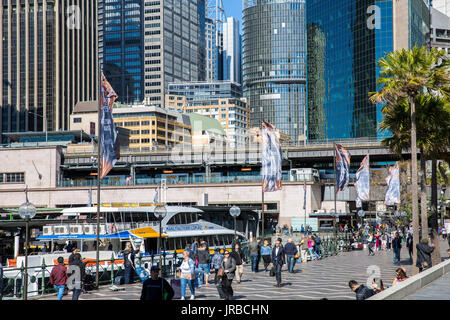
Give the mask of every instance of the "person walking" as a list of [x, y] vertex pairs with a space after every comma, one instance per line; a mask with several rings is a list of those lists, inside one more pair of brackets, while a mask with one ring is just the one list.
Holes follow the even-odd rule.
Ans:
[[256, 242], [256, 238], [253, 238], [251, 242], [249, 243], [248, 248], [249, 246], [249, 251], [251, 262], [251, 268], [252, 272], [256, 273], [257, 271], [257, 261], [259, 253], [259, 246], [257, 240]]
[[401, 239], [398, 232], [395, 233], [395, 237], [392, 241], [392, 246], [394, 254], [393, 263], [396, 264], [400, 264], [400, 260], [401, 248], [402, 247], [401, 243]]
[[224, 254], [224, 258], [222, 262], [223, 275], [222, 278], [222, 291], [225, 296], [225, 300], [231, 300], [233, 296], [232, 282], [234, 278], [236, 269], [236, 262], [235, 260], [227, 250]]
[[409, 258], [410, 256], [410, 261], [412, 264], [413, 260], [413, 236], [411, 232], [408, 232], [407, 238], [406, 241], [406, 247], [408, 248]]
[[186, 286], [188, 285], [190, 289], [191, 293], [191, 300], [195, 300], [195, 291], [193, 281], [195, 277], [195, 264], [193, 260], [189, 257], [189, 252], [190, 251], [186, 250], [183, 253], [183, 261], [181, 265], [178, 269], [181, 270], [180, 281], [181, 279], [181, 300], [185, 300]]
[[[72, 296], [72, 300], [78, 300], [79, 297], [82, 291], [83, 284], [85, 275], [85, 265], [82, 260], [81, 254], [80, 253], [76, 253], [74, 258], [70, 264], [69, 262], [69, 266], [76, 266], [79, 270], [80, 279], [75, 283]], [[67, 276], [70, 277], [76, 270], [69, 275]]]
[[373, 238], [371, 233], [369, 233], [368, 236], [367, 241], [369, 253], [368, 255], [371, 256], [371, 255], [375, 255], [374, 251], [373, 250]]
[[314, 243], [314, 252], [317, 258], [320, 259], [321, 259], [320, 251], [320, 247], [321, 241], [319, 237], [315, 233], [313, 237]]
[[50, 274], [50, 279], [49, 277], [50, 282], [54, 287], [57, 291], [57, 300], [62, 300], [64, 294], [65, 288], [66, 283], [68, 278], [67, 273], [67, 269], [64, 264], [64, 258], [62, 257], [58, 257], [57, 259], [58, 265], [54, 266]]
[[268, 241], [264, 239], [264, 243], [260, 250], [261, 252], [261, 256], [263, 260], [264, 265], [264, 269], [266, 272], [269, 270], [267, 269], [270, 263], [271, 259], [271, 254], [272, 250], [270, 245]]
[[284, 248], [285, 250], [287, 264], [289, 273], [294, 273], [295, 262], [295, 255], [298, 254], [298, 250], [296, 246], [293, 242], [291, 238], [289, 238], [287, 243]]
[[311, 258], [311, 262], [313, 260], [317, 260], [318, 258], [315, 253], [314, 251], [314, 247], [315, 243], [312, 237], [310, 236], [308, 236], [307, 244], [309, 253]]
[[135, 264], [134, 263], [135, 259], [135, 255], [139, 252], [139, 249], [135, 250], [133, 248], [131, 242], [127, 242], [126, 244], [126, 248], [122, 251], [120, 252], [123, 254], [124, 260], [124, 280], [125, 284], [130, 284], [134, 283]]
[[[215, 249], [215, 253], [213, 256], [211, 260], [211, 265], [214, 270], [214, 273], [217, 274], [217, 271], [221, 268], [221, 264], [224, 257], [220, 252], [220, 249], [218, 248]], [[239, 247], [239, 244], [238, 245]]]
[[406, 273], [406, 269], [404, 268], [397, 268], [396, 271], [396, 276], [394, 280], [393, 281], [392, 285], [393, 287], [396, 283], [401, 282], [407, 279], [408, 279], [408, 277]]
[[236, 263], [236, 267], [235, 274], [238, 285], [241, 281], [244, 270], [243, 265], [245, 262], [245, 256], [238, 244], [236, 244], [233, 251], [231, 253], [231, 257], [233, 257]]
[[282, 239], [278, 238], [276, 242], [275, 246], [272, 251], [272, 263], [273, 267], [275, 270], [276, 281], [277, 281], [276, 287], [281, 287], [281, 273], [282, 267], [285, 263], [286, 265], [285, 258], [285, 251], [282, 245], [281, 246]]
[[202, 270], [203, 271], [201, 277], [201, 282], [207, 286], [209, 285], [208, 279], [209, 280], [210, 269], [209, 258], [210, 258], [209, 251], [207, 248], [206, 242], [203, 242], [197, 251], [198, 268]]
[[258, 248], [258, 253], [256, 263], [256, 272], [260, 271], [259, 270], [259, 266], [261, 258], [261, 253], [260, 251], [262, 246], [262, 242], [260, 237], [257, 238]]
[[168, 301], [173, 299], [175, 293], [173, 289], [169, 283], [164, 279], [159, 276], [159, 272], [160, 270], [159, 266], [152, 266], [150, 271], [151, 277], [143, 282], [140, 299], [142, 301], [163, 301], [161, 300]]
[[378, 251], [380, 250], [381, 244], [381, 238], [380, 240], [381, 234], [378, 232], [377, 232], [374, 237], [375, 239], [375, 250]]
[[303, 235], [303, 237], [300, 243], [299, 244], [300, 251], [301, 253], [301, 257], [302, 263], [306, 263], [307, 262], [308, 246], [308, 239], [306, 235]]
[[424, 270], [432, 267], [431, 253], [434, 251], [435, 247], [434, 242], [430, 247], [428, 244], [428, 238], [424, 238], [416, 245], [417, 253], [417, 258], [416, 267], [418, 267], [420, 273]]

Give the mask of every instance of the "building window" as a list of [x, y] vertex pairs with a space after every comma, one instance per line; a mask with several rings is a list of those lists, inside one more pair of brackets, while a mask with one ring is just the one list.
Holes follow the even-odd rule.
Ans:
[[82, 122], [82, 118], [74, 118], [74, 123], [81, 123]]
[[0, 174], [0, 183], [24, 183], [24, 173], [4, 173]]

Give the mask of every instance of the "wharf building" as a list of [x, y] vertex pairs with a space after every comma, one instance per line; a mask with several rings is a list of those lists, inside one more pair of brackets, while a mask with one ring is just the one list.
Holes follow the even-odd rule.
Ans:
[[[73, 106], [79, 101], [96, 99], [98, 86], [97, 39], [97, 10], [96, 1], [84, 0], [61, 0], [57, 1], [43, 0], [2, 0], [0, 7], [0, 34], [2, 41], [0, 48], [0, 74], [2, 78], [0, 82], [0, 134], [10, 132], [49, 131], [68, 130]], [[7, 143], [8, 136], [3, 135], [0, 142]], [[75, 11], [70, 11], [71, 6], [77, 6]]]

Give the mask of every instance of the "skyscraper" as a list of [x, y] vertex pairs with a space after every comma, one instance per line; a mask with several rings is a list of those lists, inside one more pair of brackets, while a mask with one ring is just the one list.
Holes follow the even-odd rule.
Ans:
[[223, 24], [223, 80], [230, 80], [237, 83], [242, 83], [242, 78], [241, 71], [242, 73], [241, 54], [241, 36], [239, 30], [239, 23], [236, 19], [232, 17], [228, 17], [226, 23]]
[[368, 93], [377, 90], [376, 80], [379, 73], [377, 61], [388, 53], [396, 49], [427, 45], [429, 38], [429, 11], [424, 0], [308, 0], [307, 5], [308, 52], [308, 139], [311, 141], [353, 138], [379, 138], [389, 133], [377, 131], [379, 124], [382, 120], [381, 105], [373, 105], [368, 98]]
[[217, 34], [216, 31], [216, 26], [215, 22], [211, 19], [207, 18], [206, 21], [206, 36], [205, 34], [206, 40], [206, 76], [205, 74], [206, 81], [214, 81], [218, 80], [219, 74], [219, 47], [217, 46], [216, 39]]
[[307, 50], [306, 33], [306, 13], [305, 0], [282, 0], [278, 1], [266, 0], [245, 0], [243, 8], [243, 46], [242, 53], [244, 94], [250, 105], [252, 126], [260, 126], [262, 121], [267, 121], [273, 124], [279, 129], [290, 136], [294, 142], [306, 142], [306, 54]]
[[[42, 0], [3, 0], [0, 9], [0, 34], [2, 38], [0, 73], [2, 77], [0, 84], [0, 132], [11, 132], [65, 130], [69, 129], [71, 111], [77, 102], [83, 100], [95, 100], [97, 95], [97, 40], [96, 31], [97, 7], [95, 1], [85, 0], [62, 0], [58, 1]], [[7, 142], [3, 136], [0, 140]]]
[[165, 93], [169, 82], [180, 81], [205, 81], [206, 69], [206, 49], [205, 45], [206, 21], [206, 15], [205, 0], [163, 0], [156, 1], [144, 0], [101, 0], [103, 4], [104, 11], [101, 18], [103, 22], [103, 65], [106, 75], [119, 95], [119, 100], [123, 102], [130, 102], [142, 100], [157, 106], [163, 106]]

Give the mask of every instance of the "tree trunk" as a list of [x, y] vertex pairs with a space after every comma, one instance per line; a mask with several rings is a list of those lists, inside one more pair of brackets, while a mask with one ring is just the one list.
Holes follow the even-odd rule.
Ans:
[[427, 204], [426, 181], [426, 161], [424, 151], [422, 147], [420, 149], [421, 154], [420, 157], [421, 176], [420, 183], [421, 185], [420, 190], [421, 224], [422, 235], [422, 239], [427, 238], [428, 238], [428, 215]]
[[439, 244], [438, 223], [438, 217], [437, 204], [438, 200], [437, 179], [437, 159], [434, 157], [432, 160], [432, 172], [431, 195], [431, 215], [430, 224], [432, 231], [431, 238], [431, 242], [436, 246], [431, 256], [432, 261], [432, 265], [434, 266], [441, 262], [440, 248]]
[[416, 121], [415, 104], [414, 97], [410, 96], [411, 116], [411, 181], [412, 203], [412, 211], [413, 233], [413, 256], [412, 275], [416, 275], [419, 271], [416, 266], [417, 258], [417, 250], [416, 246], [419, 242], [419, 228], [418, 199], [418, 195], [417, 158], [417, 149], [416, 126]]

